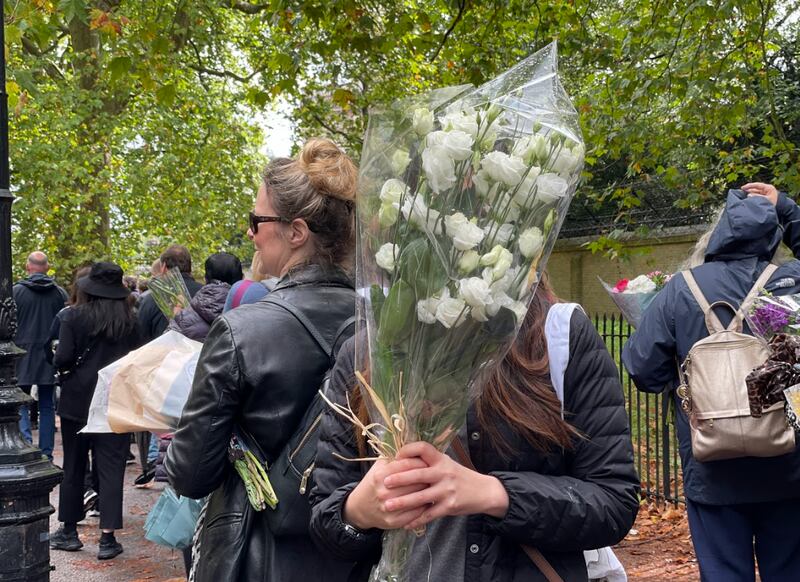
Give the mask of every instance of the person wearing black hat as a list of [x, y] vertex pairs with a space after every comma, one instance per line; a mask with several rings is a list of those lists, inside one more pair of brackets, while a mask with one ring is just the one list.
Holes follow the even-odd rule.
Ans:
[[129, 434], [77, 434], [85, 426], [99, 370], [124, 356], [139, 345], [140, 338], [129, 290], [123, 283], [123, 270], [112, 262], [99, 262], [92, 265], [89, 275], [77, 281], [78, 294], [82, 295], [77, 305], [66, 312], [61, 321], [58, 346], [53, 361], [60, 374], [62, 390], [58, 408], [61, 423], [64, 454], [64, 478], [60, 486], [58, 519], [62, 524], [50, 539], [50, 547], [57, 550], [78, 551], [83, 545], [77, 534], [76, 524], [85, 517], [83, 501], [85, 472], [89, 448], [94, 449], [100, 487], [99, 501], [101, 537], [97, 559], [112, 559], [123, 551], [113, 532], [122, 527], [122, 503], [124, 471], [130, 444]]

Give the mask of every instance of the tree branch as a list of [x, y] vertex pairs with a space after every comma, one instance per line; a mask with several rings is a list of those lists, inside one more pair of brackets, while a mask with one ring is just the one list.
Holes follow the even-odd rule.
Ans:
[[50, 46], [45, 49], [41, 49], [31, 40], [24, 36], [21, 38], [22, 46], [26, 52], [34, 56], [41, 57], [53, 51], [58, 47], [60, 42], [66, 35], [66, 33], [62, 33]]
[[337, 134], [343, 137], [349, 141], [351, 136], [350, 136], [345, 132], [341, 130], [335, 128], [324, 122], [320, 116], [316, 113], [311, 112], [311, 117], [322, 127], [332, 134]]
[[229, 0], [222, 0], [221, 3], [223, 7], [229, 8], [248, 14], [256, 14], [270, 8], [270, 4], [251, 4], [245, 1]]
[[463, 16], [466, 6], [466, 0], [460, 0], [458, 13], [443, 37], [441, 42], [433, 55], [429, 60], [429, 63], [433, 63], [438, 57], [438, 56], [445, 45], [450, 35]]
[[217, 70], [208, 68], [203, 65], [201, 56], [197, 47], [191, 40], [187, 40], [188, 44], [193, 48], [197, 60], [197, 64], [188, 64], [188, 67], [198, 72], [221, 78], [228, 78], [233, 79], [242, 83], [246, 83], [253, 79], [258, 74], [264, 71], [267, 67], [266, 65], [256, 69], [246, 76], [239, 75], [235, 73], [225, 70]]

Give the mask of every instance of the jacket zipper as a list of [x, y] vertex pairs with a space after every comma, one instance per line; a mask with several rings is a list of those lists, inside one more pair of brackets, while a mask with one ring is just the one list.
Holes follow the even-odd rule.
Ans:
[[289, 458], [292, 460], [302, 448], [306, 443], [315, 429], [321, 421], [322, 414], [317, 416], [317, 417], [304, 435], [300, 442], [297, 446], [292, 452]]
[[305, 470], [302, 476], [299, 489], [299, 493], [302, 495], [305, 495], [307, 487], [307, 483], [310, 476], [314, 468], [315, 464], [313, 461], [310, 466]]

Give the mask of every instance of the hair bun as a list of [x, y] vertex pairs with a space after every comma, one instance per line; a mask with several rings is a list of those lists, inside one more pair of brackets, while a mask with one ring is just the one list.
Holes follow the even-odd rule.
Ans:
[[313, 138], [306, 142], [298, 159], [311, 184], [319, 194], [330, 196], [345, 201], [355, 201], [357, 178], [357, 168], [348, 155], [341, 150], [333, 141], [325, 138]]

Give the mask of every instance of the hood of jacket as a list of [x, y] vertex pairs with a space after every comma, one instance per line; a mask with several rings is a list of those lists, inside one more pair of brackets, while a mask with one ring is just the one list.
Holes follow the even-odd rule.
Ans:
[[740, 190], [729, 190], [724, 211], [719, 223], [713, 232], [707, 248], [705, 258], [705, 262], [739, 260], [753, 257], [765, 260], [771, 260], [782, 238], [782, 231], [779, 226], [779, 220], [775, 207], [765, 197], [759, 196], [748, 197], [746, 193]]
[[20, 281], [19, 284], [36, 292], [42, 292], [51, 290], [57, 288], [55, 281], [50, 277], [42, 273], [35, 273]]
[[210, 324], [222, 313], [226, 299], [231, 287], [229, 284], [214, 280], [204, 286], [195, 294], [190, 303], [191, 306], [203, 320]]

